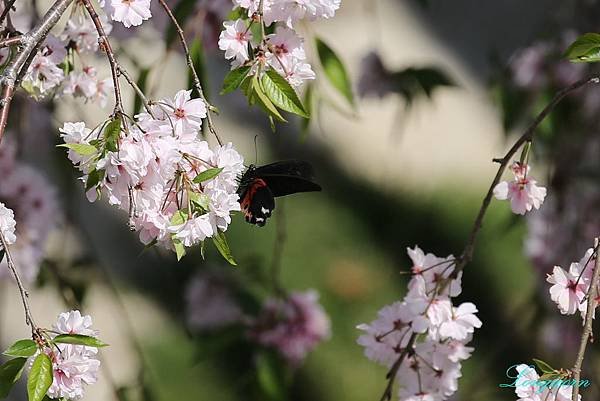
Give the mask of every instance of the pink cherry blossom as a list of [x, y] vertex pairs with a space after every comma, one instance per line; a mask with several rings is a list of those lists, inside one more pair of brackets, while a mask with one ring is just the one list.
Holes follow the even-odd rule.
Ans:
[[451, 319], [441, 323], [439, 333], [443, 337], [448, 337], [457, 340], [465, 340], [469, 334], [473, 333], [475, 328], [481, 327], [482, 323], [475, 315], [477, 309], [474, 304], [468, 302], [462, 304], [457, 308], [453, 308]]
[[207, 110], [203, 100], [198, 98], [196, 99], [191, 99], [192, 90], [180, 90], [175, 96], [173, 100], [165, 99], [164, 102], [168, 107], [167, 113], [174, 127], [174, 134], [185, 141], [193, 141], [196, 137], [197, 132], [201, 129], [202, 119], [206, 117]]
[[501, 182], [494, 188], [493, 192], [495, 197], [500, 200], [510, 200], [511, 204], [511, 208], [514, 213], [523, 215], [527, 212], [532, 210], [532, 208], [539, 209], [546, 195], [546, 188], [537, 186], [537, 181], [526, 174], [530, 166], [520, 166], [519, 162], [515, 162], [512, 167], [513, 172], [515, 176], [514, 180], [510, 182], [505, 181]]
[[552, 284], [550, 290], [551, 299], [556, 302], [562, 314], [573, 314], [577, 311], [586, 294], [589, 283], [580, 278], [579, 263], [572, 263], [568, 272], [557, 266], [555, 266], [552, 274], [547, 276], [547, 281]]
[[[54, 399], [63, 398], [69, 400], [77, 400], [83, 398], [85, 391], [85, 386], [97, 382], [100, 364], [97, 358], [98, 349], [94, 347], [68, 344], [56, 344], [56, 347], [47, 350], [53, 364], [53, 381], [47, 393], [49, 397]], [[92, 320], [90, 316], [82, 316], [78, 310], [61, 313], [53, 327], [57, 333], [66, 334], [78, 334], [96, 337], [98, 332], [92, 328]]]
[[225, 51], [225, 58], [228, 60], [232, 60], [232, 67], [238, 67], [248, 60], [249, 60], [248, 47], [249, 42], [252, 38], [252, 35], [245, 22], [241, 18], [234, 21], [225, 21], [223, 25], [225, 29], [220, 34], [218, 45], [221, 50]]
[[315, 348], [317, 344], [326, 339], [330, 336], [330, 324], [328, 316], [318, 302], [318, 294], [314, 291], [308, 291], [303, 293], [297, 292], [293, 293], [286, 299], [269, 299], [264, 305], [261, 314], [251, 325], [248, 336], [262, 345], [274, 348], [292, 364], [297, 365], [301, 363], [308, 352]]
[[152, 17], [150, 9], [150, 0], [103, 0], [99, 4], [105, 8], [106, 12], [110, 17], [114, 21], [120, 22], [127, 28], [141, 25], [143, 21], [147, 20]]
[[[14, 244], [16, 240], [15, 229], [16, 223], [14, 217], [14, 213], [11, 209], [7, 208], [4, 204], [0, 202], [0, 230], [4, 238], [8, 245]], [[2, 244], [0, 244], [0, 249], [3, 249]]]

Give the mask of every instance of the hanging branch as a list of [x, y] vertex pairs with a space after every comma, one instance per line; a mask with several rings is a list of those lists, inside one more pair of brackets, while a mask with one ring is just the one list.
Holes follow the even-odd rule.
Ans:
[[[539, 113], [530, 125], [502, 158], [493, 159], [493, 161], [500, 164], [496, 174], [484, 198], [469, 235], [466, 245], [460, 256], [456, 260], [452, 272], [448, 278], [440, 287], [436, 293], [442, 293], [453, 279], [457, 278], [459, 274], [473, 258], [476, 240], [483, 224], [483, 220], [491, 202], [494, 189], [500, 181], [506, 168], [520, 148], [527, 142], [532, 142], [537, 128], [541, 123], [567, 95], [574, 91], [591, 84], [596, 84], [600, 83], [600, 77], [596, 76], [578, 81], [559, 91], [543, 110]], [[407, 355], [412, 349], [417, 334], [413, 333], [408, 344], [388, 372], [386, 376], [388, 383], [380, 401], [391, 400], [394, 380], [397, 372]]]
[[99, 36], [99, 46], [106, 54], [110, 65], [113, 82], [115, 97], [115, 106], [113, 114], [115, 116], [124, 113], [121, 94], [120, 90], [120, 86], [118, 78], [120, 74], [120, 68], [117, 62], [112, 48], [99, 17], [91, 3], [90, 0], [81, 0], [89, 15], [93, 22]]
[[29, 295], [23, 284], [13, 259], [5, 237], [0, 229], [0, 242], [2, 246], [2, 252], [4, 252], [8, 268], [12, 274], [14, 278], [18, 288], [22, 302], [25, 316], [25, 321], [26, 325], [30, 326], [33, 334], [37, 331], [37, 327], [35, 324], [31, 310], [28, 300]]
[[592, 331], [592, 327], [594, 312], [597, 305], [598, 288], [597, 288], [600, 281], [600, 258], [598, 254], [600, 243], [600, 237], [595, 239], [594, 249], [592, 255], [592, 259], [595, 254], [595, 264], [594, 271], [587, 297], [588, 300], [586, 314], [584, 322], [584, 327], [577, 356], [576, 361], [572, 370], [574, 378], [574, 383], [572, 395], [572, 400], [577, 401], [579, 394], [579, 383], [581, 376], [581, 369], [588, 341]]

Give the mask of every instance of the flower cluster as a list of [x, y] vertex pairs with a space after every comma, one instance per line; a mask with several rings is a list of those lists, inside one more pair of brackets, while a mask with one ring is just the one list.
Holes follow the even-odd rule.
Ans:
[[[59, 208], [55, 189], [37, 169], [16, 160], [16, 147], [14, 142], [5, 139], [0, 150], [0, 175], [2, 179], [0, 187], [0, 202], [4, 202], [10, 209], [2, 208], [2, 227], [12, 224], [12, 228], [7, 232], [3, 227], [7, 240], [11, 245], [11, 254], [24, 282], [32, 282], [37, 276], [40, 264], [43, 259], [47, 238], [58, 222]], [[9, 273], [5, 260], [0, 263], [0, 278], [7, 277]], [[14, 216], [19, 222], [16, 232], [16, 240], [12, 210], [14, 210]]]
[[94, 129], [87, 128], [84, 123], [65, 123], [61, 130], [63, 139], [69, 149], [68, 157], [84, 174], [88, 199], [93, 202], [99, 196], [105, 196], [110, 204], [115, 205], [129, 213], [132, 225], [139, 233], [141, 241], [145, 244], [156, 242], [167, 248], [176, 250], [179, 256], [183, 249], [197, 244], [226, 230], [231, 220], [231, 212], [240, 210], [237, 192], [237, 178], [244, 168], [242, 156], [229, 144], [211, 149], [206, 141], [200, 140], [197, 136], [207, 109], [201, 99], [191, 99], [191, 91], [180, 90], [173, 99], [163, 99], [153, 104], [148, 112], [141, 113], [132, 124], [118, 117]]
[[505, 181], [501, 182], [494, 188], [493, 192], [495, 197], [500, 200], [510, 200], [513, 213], [523, 215], [527, 212], [532, 210], [532, 208], [539, 209], [546, 196], [546, 188], [537, 186], [537, 181], [528, 175], [530, 166], [516, 161], [511, 166], [511, 170], [514, 175], [514, 180], [510, 182]]
[[286, 299], [274, 298], [266, 301], [260, 314], [252, 323], [248, 333], [250, 338], [263, 346], [276, 349], [287, 361], [294, 365], [300, 364], [304, 359], [307, 353], [313, 350], [317, 344], [330, 336], [330, 322], [327, 315], [318, 302], [318, 294], [314, 291], [308, 291], [303, 293], [297, 292], [291, 293]]
[[[35, 97], [47, 97], [59, 95], [69, 95], [82, 98], [86, 101], [96, 102], [105, 108], [108, 95], [113, 88], [112, 80], [107, 78], [101, 79], [97, 77], [96, 70], [85, 61], [85, 55], [96, 53], [99, 49], [98, 34], [95, 26], [81, 4], [76, 4], [60, 36], [49, 35], [44, 43], [36, 54], [23, 79], [22, 86]], [[112, 27], [105, 15], [101, 15], [100, 18], [106, 34], [110, 34]], [[82, 65], [81, 69], [75, 68], [76, 64]], [[80, 63], [75, 62], [75, 57], [79, 57]]]
[[[550, 380], [540, 377], [534, 367], [525, 364], [521, 364], [514, 367], [517, 373], [513, 376], [508, 372], [506, 373], [516, 380], [512, 383], [507, 385], [501, 385], [501, 387], [514, 387], [516, 394], [520, 401], [572, 401], [572, 396], [573, 386], [578, 384], [573, 380], [564, 380], [560, 379]], [[579, 395], [577, 400], [581, 400], [581, 395]]]
[[567, 271], [559, 266], [555, 266], [552, 274], [548, 274], [547, 281], [552, 285], [549, 290], [551, 298], [557, 305], [561, 313], [570, 315], [579, 311], [584, 319], [587, 311], [587, 295], [589, 291], [597, 255], [594, 253], [594, 249], [590, 248], [578, 262], [571, 263]]
[[470, 342], [475, 328], [479, 328], [482, 324], [475, 314], [478, 310], [473, 303], [463, 303], [457, 307], [453, 305], [452, 298], [461, 293], [461, 273], [454, 279], [452, 275], [455, 259], [451, 256], [442, 259], [430, 253], [426, 254], [418, 247], [407, 250], [413, 264], [408, 293], [403, 300], [384, 307], [378, 312], [378, 318], [369, 324], [361, 324], [357, 328], [365, 332], [358, 338], [358, 343], [363, 346], [366, 357], [387, 367], [391, 367], [402, 355], [404, 359], [395, 378], [401, 386], [399, 400], [442, 400], [451, 396], [457, 389], [457, 382], [461, 374], [461, 361], [468, 359], [473, 348], [465, 346]]
[[[53, 371], [53, 382], [47, 393], [48, 397], [55, 399], [77, 400], [83, 398], [85, 385], [93, 384], [97, 381], [100, 362], [97, 357], [98, 349], [91, 346], [67, 344], [56, 344], [56, 348], [46, 350], [52, 361]], [[97, 337], [98, 333], [92, 329], [92, 320], [90, 316], [82, 316], [78, 310], [61, 313], [53, 326], [53, 330], [57, 334], [74, 334]]]
[[[230, 21], [225, 21], [223, 25], [225, 29], [221, 33], [218, 44], [220, 49], [225, 51], [225, 58], [231, 61], [232, 70], [241, 66], [251, 66], [251, 74], [261, 73], [269, 69], [273, 69], [283, 76], [293, 87], [299, 87], [304, 81], [314, 79], [315, 75], [310, 64], [306, 62], [306, 55], [303, 44], [303, 38], [298, 35], [294, 28], [300, 20], [306, 19], [313, 20], [320, 18], [332, 18], [340, 5], [340, 0], [234, 0], [234, 4], [240, 8], [240, 18]], [[263, 37], [261, 32], [265, 32], [265, 27], [269, 27], [270, 34]], [[262, 10], [258, 9], [262, 4]]]

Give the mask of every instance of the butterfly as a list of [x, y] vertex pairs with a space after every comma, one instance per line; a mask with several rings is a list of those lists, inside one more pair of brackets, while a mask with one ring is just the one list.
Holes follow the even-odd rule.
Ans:
[[246, 172], [241, 177], [238, 191], [241, 207], [247, 222], [263, 227], [275, 208], [275, 198], [301, 192], [321, 191], [321, 187], [313, 181], [314, 177], [312, 166], [308, 162], [297, 160], [285, 160], [261, 166], [250, 165]]

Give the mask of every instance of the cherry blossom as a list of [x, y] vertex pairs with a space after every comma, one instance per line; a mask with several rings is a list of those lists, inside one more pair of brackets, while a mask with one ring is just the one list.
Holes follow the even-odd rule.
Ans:
[[[307, 80], [315, 79], [315, 74], [310, 64], [306, 62], [306, 57], [302, 39], [293, 28], [298, 21], [333, 17], [340, 4], [340, 0], [234, 0], [234, 4], [246, 10], [248, 19], [238, 19], [234, 21], [225, 21], [223, 25], [225, 28], [220, 35], [219, 48], [225, 51], [225, 58], [231, 61], [232, 68], [236, 68], [244, 64], [252, 63], [251, 75], [271, 68], [287, 79], [292, 87], [299, 87]], [[256, 15], [262, 13], [266, 27], [276, 24], [272, 33], [263, 38], [260, 43], [253, 43], [249, 24], [261, 24]]]
[[225, 21], [223, 25], [225, 29], [220, 34], [218, 45], [220, 49], [225, 51], [225, 58], [228, 60], [232, 60], [232, 68], [238, 67], [248, 60], [249, 60], [248, 47], [249, 42], [252, 38], [252, 35], [245, 21], [241, 19], [238, 19], [234, 21]]
[[404, 299], [383, 307], [378, 313], [377, 319], [368, 324], [362, 324], [356, 327], [364, 333], [356, 341], [363, 346], [366, 357], [389, 368], [404, 354], [404, 358], [395, 379], [400, 385], [399, 400], [443, 400], [452, 395], [458, 388], [457, 382], [461, 375], [461, 361], [468, 359], [473, 349], [465, 345], [471, 341], [474, 330], [482, 325], [476, 315], [477, 309], [474, 304], [468, 302], [454, 308], [451, 298], [461, 293], [460, 276], [453, 278], [452, 274], [454, 262], [454, 257], [440, 258], [416, 247], [407, 250], [413, 264], [409, 290]]
[[[66, 344], [56, 344], [56, 348], [46, 350], [52, 361], [53, 369], [53, 381], [47, 393], [48, 397], [55, 399], [77, 400], [83, 398], [85, 391], [85, 385], [97, 383], [100, 363], [97, 357], [98, 349], [90, 346]], [[90, 316], [82, 315], [78, 310], [61, 313], [53, 327], [54, 332], [58, 334], [76, 334], [97, 337], [98, 333], [92, 327], [92, 320]]]
[[522, 215], [534, 208], [538, 210], [543, 202], [546, 195], [546, 188], [537, 186], [537, 181], [528, 175], [529, 166], [520, 164], [519, 162], [513, 162], [512, 169], [515, 177], [513, 181], [509, 182], [505, 181], [501, 182], [495, 187], [493, 192], [495, 197], [500, 200], [510, 200], [513, 213]]
[[[573, 386], [568, 384], [568, 379], [564, 384], [558, 380], [556, 382], [543, 379], [539, 376], [533, 365], [520, 364], [510, 367], [506, 374], [510, 378], [515, 380], [511, 383], [501, 384], [501, 387], [514, 387], [517, 396], [519, 401], [571, 401]], [[581, 395], [578, 395], [578, 400], [581, 400]]]
[[147, 20], [152, 17], [150, 9], [150, 0], [101, 0], [100, 4], [113, 21], [121, 22], [126, 28], [133, 26], [137, 26], [141, 25], [143, 21]]
[[586, 252], [583, 258], [578, 262], [571, 263], [568, 272], [559, 266], [555, 266], [552, 274], [547, 275], [547, 282], [553, 285], [549, 289], [551, 298], [557, 305], [562, 314], [573, 314], [579, 310], [584, 318], [587, 311], [587, 303], [586, 296], [589, 291], [590, 285], [596, 259], [592, 257], [594, 250], [590, 248]]
[[[4, 204], [0, 202], [0, 229], [5, 240], [8, 245], [14, 244], [16, 240], [15, 230], [16, 222], [14, 218], [14, 213], [11, 209], [7, 208]], [[1, 243], [0, 245], [0, 249], [4, 249]]]
[[[108, 202], [130, 213], [131, 223], [139, 232], [140, 240], [146, 244], [155, 242], [166, 248], [175, 250], [180, 244], [186, 247], [197, 245], [206, 239], [226, 230], [231, 222], [230, 213], [241, 210], [237, 195], [238, 177], [244, 169], [243, 159], [230, 143], [211, 149], [207, 142], [197, 137], [207, 108], [201, 99], [191, 99], [191, 91], [181, 90], [171, 99], [161, 99], [152, 106], [152, 114], [145, 112], [137, 116], [137, 122], [120, 132], [118, 149], [105, 150], [83, 155], [69, 148], [68, 158], [84, 173], [82, 180], [89, 183], [90, 175], [102, 170], [102, 178], [87, 189], [87, 197], [93, 202], [101, 195], [105, 196]], [[102, 125], [94, 130], [86, 128], [84, 123], [66, 123], [61, 130], [66, 145], [79, 144], [89, 145], [101, 135]], [[218, 170], [217, 175], [202, 182], [193, 182], [198, 175], [210, 169]]]
[[291, 363], [295, 365], [300, 364], [305, 357], [316, 345], [330, 336], [330, 322], [328, 316], [318, 302], [318, 293], [312, 290], [303, 293], [295, 292], [285, 299], [270, 299], [265, 302], [261, 314], [251, 325], [249, 332], [249, 336], [261, 345], [274, 348]]
[[206, 117], [207, 111], [203, 99], [191, 99], [192, 90], [187, 91], [181, 91], [176, 94], [173, 100], [165, 99], [164, 103], [168, 108], [167, 114], [174, 127], [174, 134], [184, 141], [192, 141], [196, 138], [196, 134], [202, 125], [202, 119]]

